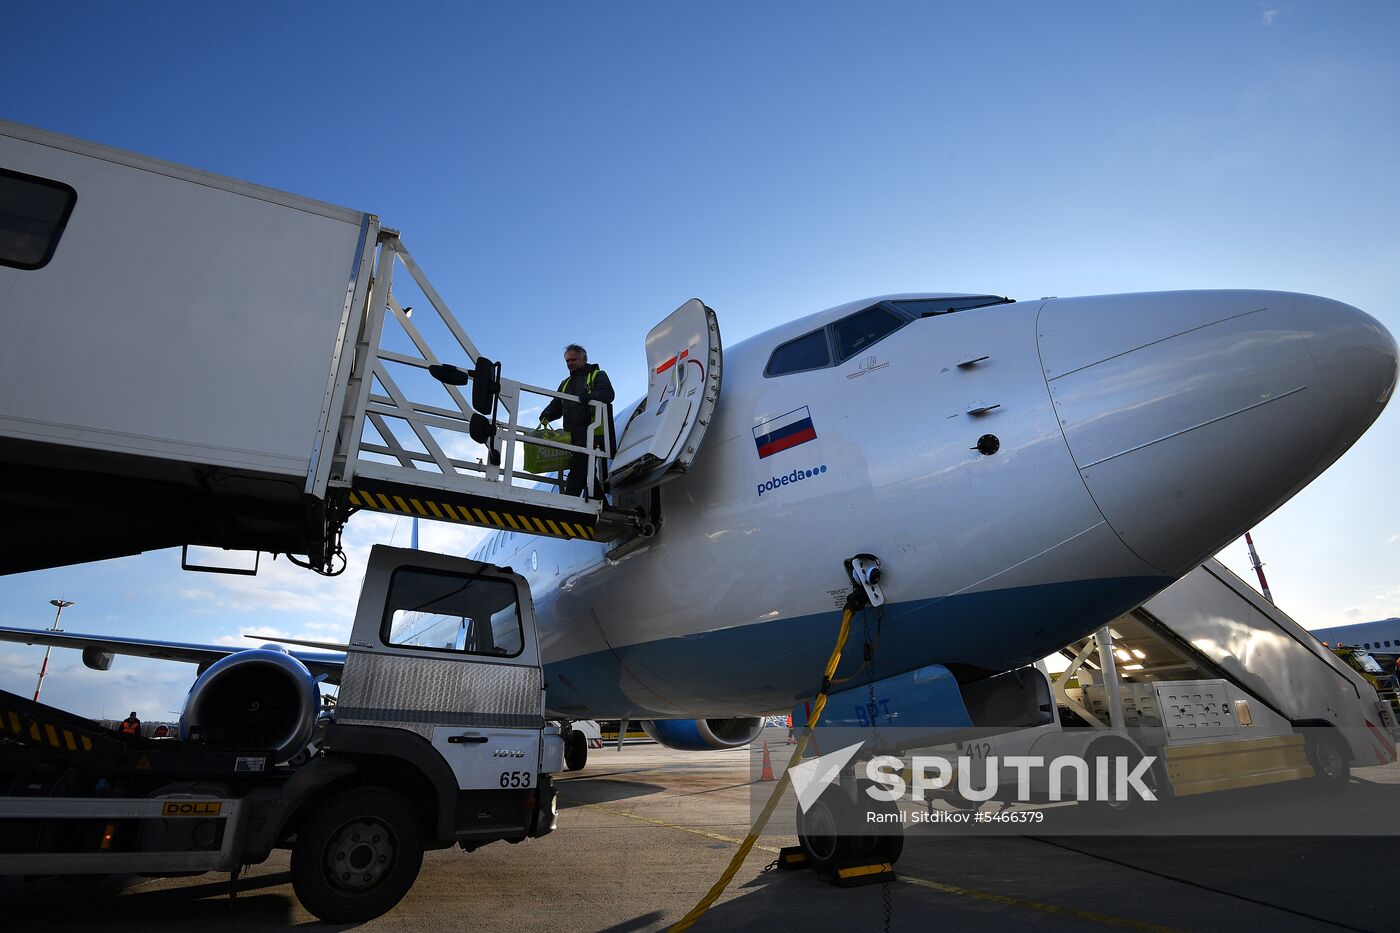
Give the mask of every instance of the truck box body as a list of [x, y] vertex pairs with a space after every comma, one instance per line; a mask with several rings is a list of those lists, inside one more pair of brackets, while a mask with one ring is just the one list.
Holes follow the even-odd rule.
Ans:
[[[219, 522], [291, 525], [332, 422], [329, 405], [345, 359], [345, 329], [365, 298], [379, 223], [370, 215], [16, 125], [0, 122], [0, 168], [11, 205], [0, 203], [0, 217], [14, 237], [24, 188], [33, 179], [69, 187], [76, 196], [48, 260], [39, 269], [0, 265], [0, 460], [7, 481], [17, 474], [64, 471], [49, 478], [26, 476], [27, 499], [3, 503], [17, 522], [44, 517], [95, 548], [88, 558], [127, 553], [201, 538], [163, 532], [182, 510], [192, 497], [257, 500], [255, 508], [225, 508]], [[163, 487], [168, 496], [99, 522], [90, 516], [94, 506], [120, 498], [135, 506], [154, 485]], [[238, 546], [237, 530], [209, 543]], [[256, 548], [277, 538], [248, 530]], [[24, 532], [44, 536], [37, 520]], [[286, 528], [289, 546], [302, 531]], [[269, 511], [269, 498], [290, 508]]]

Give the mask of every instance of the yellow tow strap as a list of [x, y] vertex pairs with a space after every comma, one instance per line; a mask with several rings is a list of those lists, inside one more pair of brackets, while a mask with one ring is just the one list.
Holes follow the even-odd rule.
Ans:
[[[713, 904], [726, 888], [753, 847], [789, 783], [789, 772], [785, 769], [759, 816], [722, 875], [691, 911], [668, 929], [668, 933], [680, 933], [690, 928]], [[826, 703], [829, 689], [850, 631], [851, 622], [855, 609], [852, 603], [848, 601], [844, 610], [842, 622], [835, 646], [826, 666], [822, 687], [817, 696], [806, 726], [788, 763], [788, 770], [800, 762], [814, 727], [819, 720]]]

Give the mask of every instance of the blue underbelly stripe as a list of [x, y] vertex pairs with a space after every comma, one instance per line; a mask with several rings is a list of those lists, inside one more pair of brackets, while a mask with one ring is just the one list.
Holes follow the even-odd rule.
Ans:
[[[633, 645], [545, 663], [548, 705], [553, 714], [578, 718], [681, 718], [736, 715], [785, 710], [815, 694], [840, 623], [840, 611], [832, 611]], [[1175, 581], [1168, 576], [1141, 576], [1056, 583], [889, 604], [883, 608], [874, 674], [880, 679], [936, 663], [958, 670], [997, 672], [1032, 663], [1120, 616]], [[850, 677], [861, 665], [863, 620], [857, 615], [848, 647], [836, 677]], [[873, 631], [877, 610], [868, 610]]]

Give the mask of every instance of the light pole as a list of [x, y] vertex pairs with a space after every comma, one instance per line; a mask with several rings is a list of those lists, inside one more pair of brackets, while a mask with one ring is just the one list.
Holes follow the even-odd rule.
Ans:
[[[49, 603], [57, 608], [55, 620], [49, 631], [61, 631], [59, 623], [63, 609], [75, 604], [72, 600], [54, 599]], [[33, 698], [34, 702], [38, 702], [43, 681], [46, 674], [47, 666], [52, 646], [47, 646], [43, 662], [39, 674], [35, 692]]]

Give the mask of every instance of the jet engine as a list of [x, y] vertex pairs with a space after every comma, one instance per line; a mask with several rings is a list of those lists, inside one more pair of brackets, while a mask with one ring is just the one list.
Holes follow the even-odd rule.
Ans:
[[745, 717], [741, 718], [682, 720], [650, 720], [641, 722], [641, 727], [653, 740], [666, 747], [679, 750], [694, 751], [737, 748], [749, 744], [759, 736], [764, 724], [763, 717]]
[[180, 720], [182, 738], [188, 739], [195, 730], [208, 748], [220, 750], [271, 750], [279, 763], [299, 753], [313, 738], [320, 709], [320, 690], [316, 679], [300, 661], [274, 646], [236, 652], [217, 661], [200, 675], [188, 694]]

